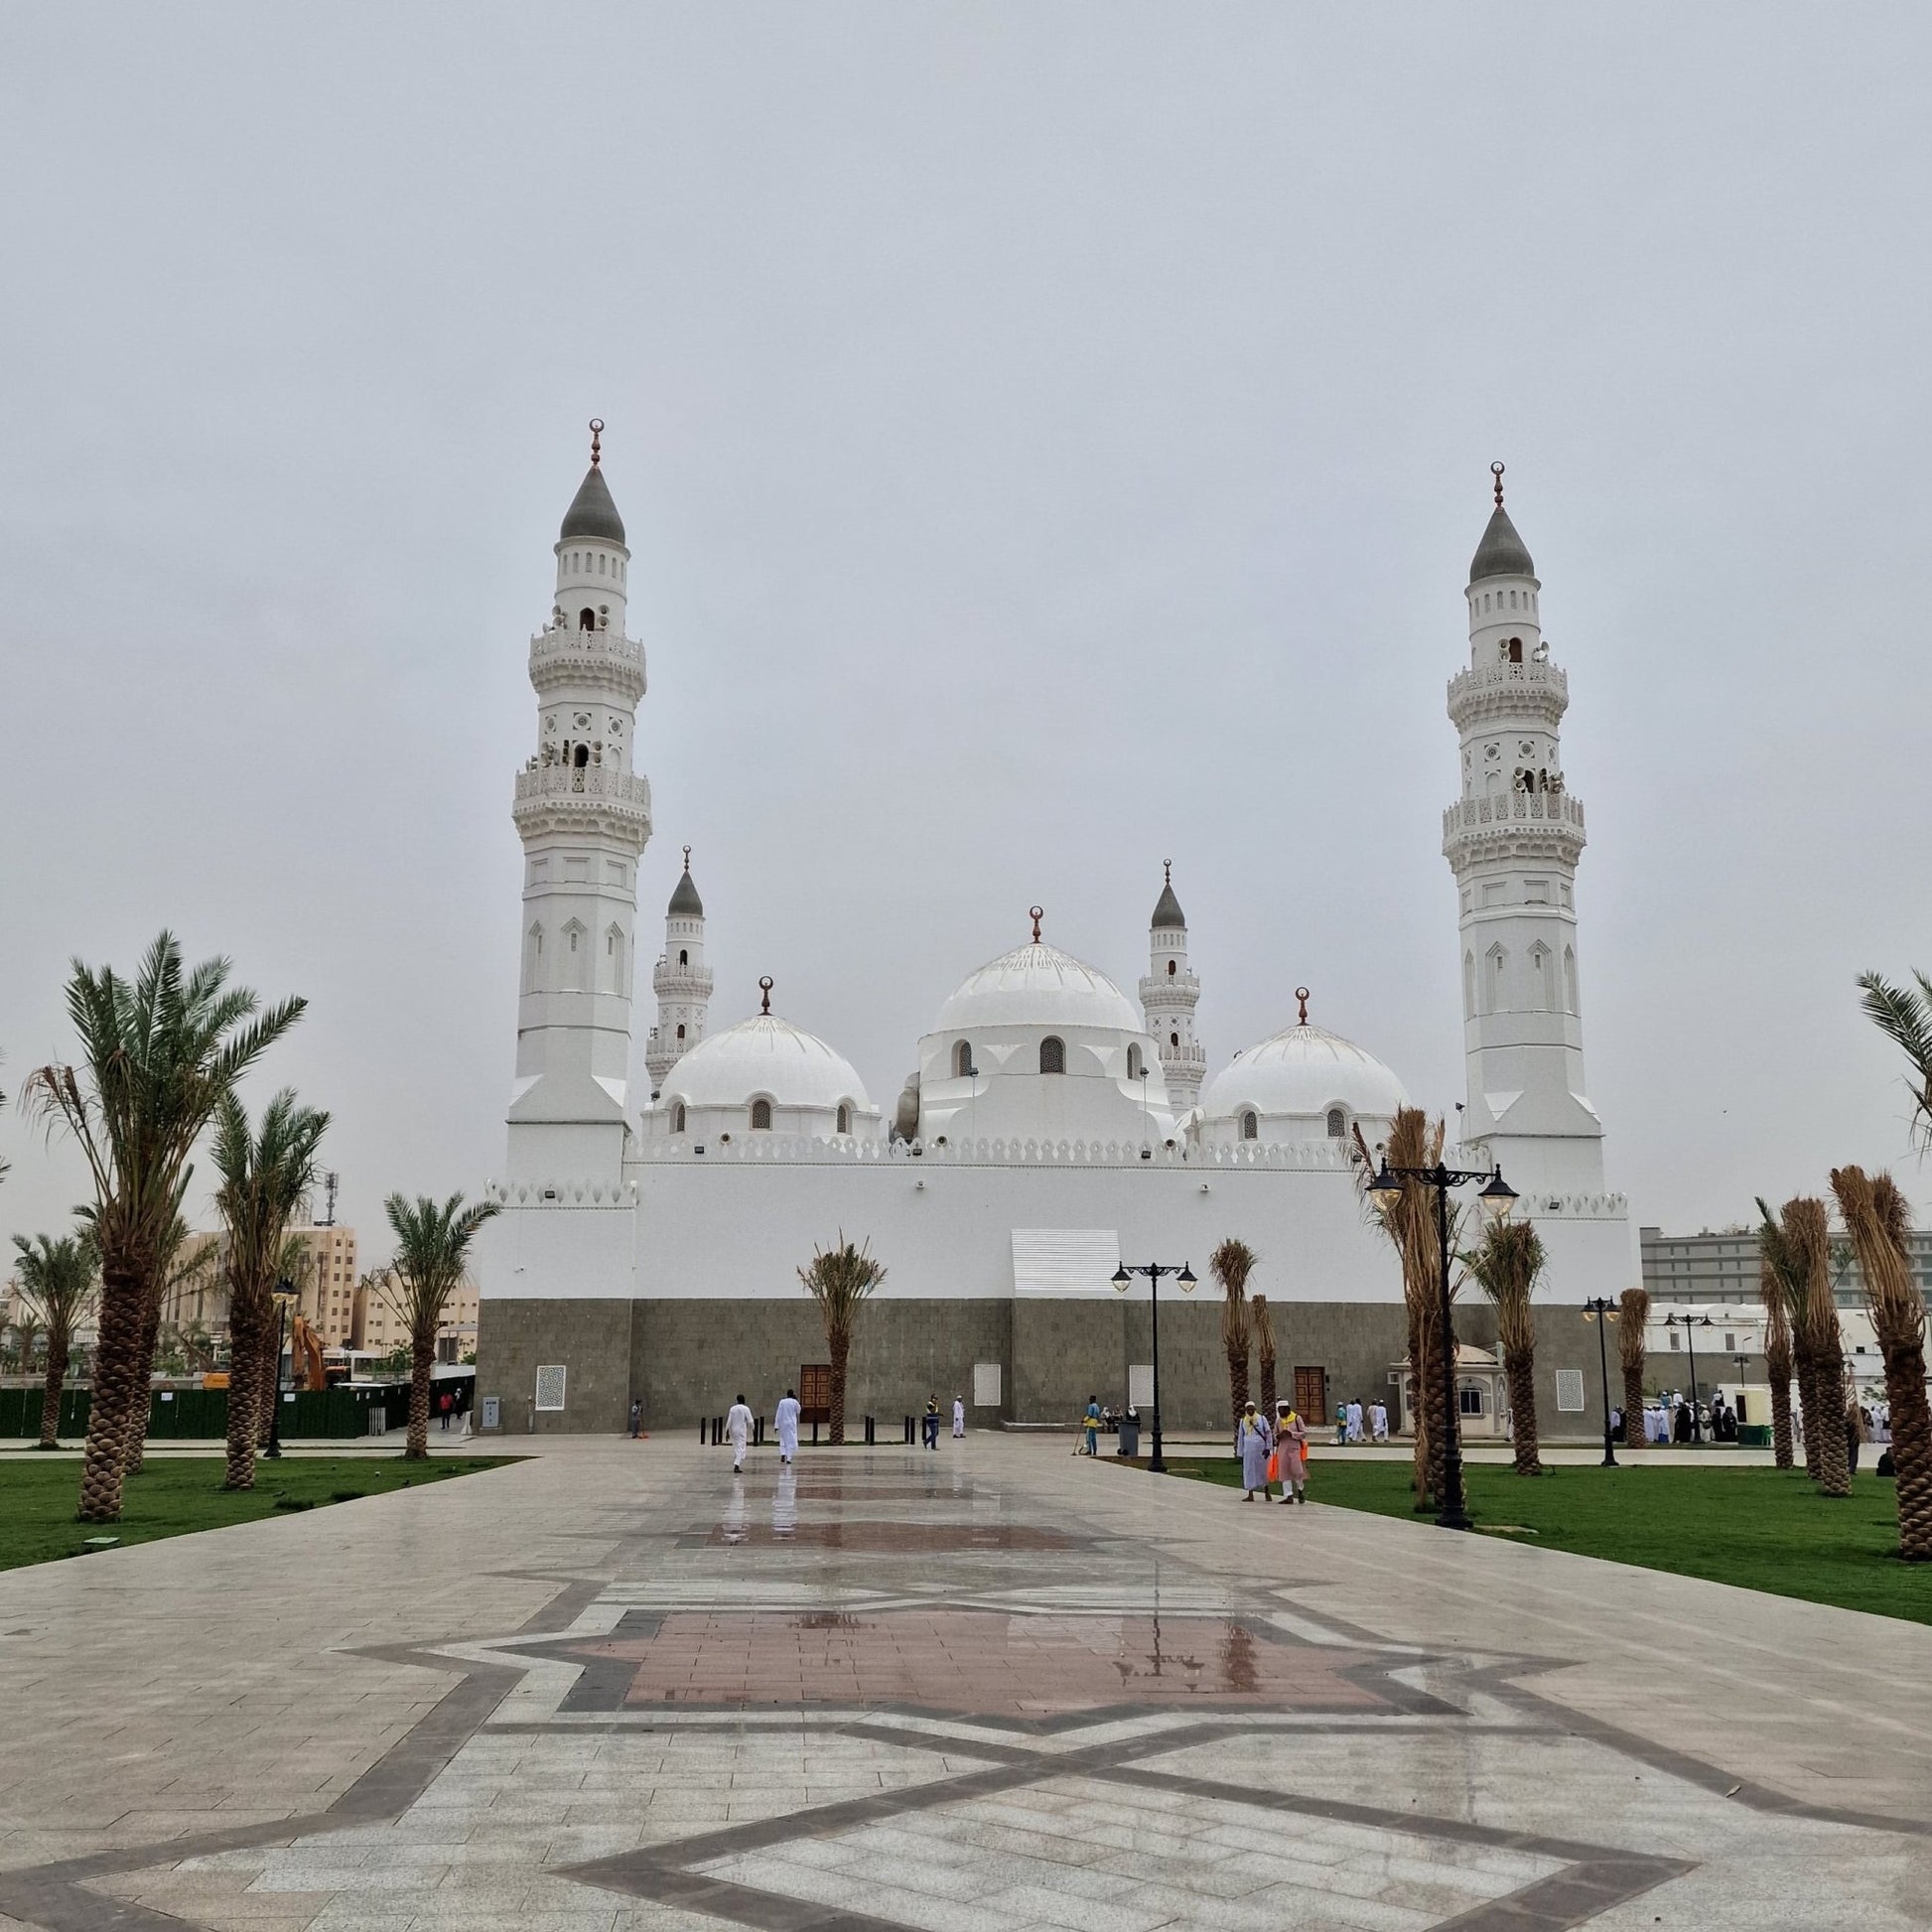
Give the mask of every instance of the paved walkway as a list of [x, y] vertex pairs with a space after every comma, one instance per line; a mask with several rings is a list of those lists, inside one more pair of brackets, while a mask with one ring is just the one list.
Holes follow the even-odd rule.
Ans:
[[788, 1472], [764, 1449], [737, 1482], [726, 1452], [683, 1442], [542, 1441], [532, 1460], [483, 1476], [0, 1577], [0, 1927], [386, 1932], [494, 1925], [582, 1931], [1149, 1932], [1219, 1927], [1548, 1932], [1550, 1928], [1932, 1926], [1932, 1630], [1341, 1510], [1244, 1507], [1232, 1493], [1075, 1459], [1066, 1441], [978, 1436], [921, 1449], [810, 1451]]

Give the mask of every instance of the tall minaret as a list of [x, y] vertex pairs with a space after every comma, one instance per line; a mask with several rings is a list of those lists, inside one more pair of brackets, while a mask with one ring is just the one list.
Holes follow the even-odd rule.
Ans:
[[1156, 1041], [1170, 1099], [1176, 1117], [1195, 1106], [1205, 1070], [1205, 1056], [1193, 1034], [1193, 1015], [1199, 999], [1199, 982], [1188, 966], [1185, 918], [1172, 887], [1171, 862], [1164, 862], [1164, 887], [1153, 913], [1150, 930], [1150, 973], [1139, 982], [1146, 1031]]
[[1464, 1139], [1489, 1151], [1518, 1191], [1599, 1192], [1604, 1186], [1600, 1121], [1585, 1096], [1575, 877], [1585, 839], [1584, 808], [1564, 783], [1557, 731], [1568, 704], [1567, 677], [1550, 659], [1540, 628], [1540, 586], [1529, 554], [1503, 506], [1502, 464], [1493, 464], [1495, 507], [1472, 562], [1467, 592], [1471, 661], [1449, 685], [1448, 710], [1461, 740], [1462, 797], [1446, 815], [1444, 847], [1459, 891], [1467, 1097]]
[[664, 950], [653, 971], [652, 982], [658, 1005], [658, 1023], [648, 1036], [645, 1055], [653, 1100], [675, 1062], [704, 1036], [713, 976], [704, 959], [704, 907], [690, 871], [690, 846], [684, 850], [684, 869], [667, 906]]
[[513, 818], [524, 847], [523, 927], [515, 1090], [509, 1114], [509, 1179], [620, 1179], [626, 1136], [637, 860], [651, 832], [648, 783], [631, 768], [635, 708], [645, 689], [644, 649], [623, 634], [628, 553], [623, 526], [601, 471], [601, 422], [592, 421], [591, 466], [565, 516], [556, 547], [556, 593], [548, 623], [531, 640], [528, 672], [538, 700], [537, 753], [516, 776]]

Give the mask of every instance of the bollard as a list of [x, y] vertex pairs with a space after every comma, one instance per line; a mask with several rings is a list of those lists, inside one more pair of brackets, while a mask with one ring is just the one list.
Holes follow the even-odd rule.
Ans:
[[819, 1424], [815, 1417], [812, 1423], [812, 1429], [811, 1442], [813, 1446], [817, 1446], [819, 1442]]
[[764, 1436], [764, 1419], [761, 1415], [756, 1418], [755, 1424], [754, 1445], [759, 1447], [763, 1446]]
[[903, 1443], [910, 1446], [914, 1441], [914, 1424], [912, 1416], [908, 1415], [903, 1418]]
[[864, 1418], [864, 1442], [867, 1447], [875, 1446], [875, 1418], [869, 1415]]
[[698, 1437], [701, 1447], [707, 1444], [708, 1431], [706, 1421], [701, 1417], [698, 1427]]
[[723, 1417], [713, 1417], [712, 1422], [712, 1446], [717, 1447], [722, 1445], [723, 1439]]

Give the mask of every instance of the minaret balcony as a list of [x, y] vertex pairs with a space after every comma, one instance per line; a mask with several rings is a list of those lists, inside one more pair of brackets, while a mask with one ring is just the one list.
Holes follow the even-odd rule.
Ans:
[[1496, 664], [1466, 669], [1449, 680], [1448, 687], [1448, 712], [1450, 720], [1460, 728], [1485, 719], [1506, 719], [1530, 714], [1549, 721], [1552, 727], [1561, 719], [1569, 703], [1567, 674], [1552, 662], [1531, 662], [1520, 664]]
[[1574, 865], [1587, 841], [1582, 801], [1568, 793], [1536, 793], [1510, 792], [1463, 799], [1445, 812], [1443, 850], [1453, 866], [1516, 853], [1527, 859]]
[[[1187, 970], [1172, 975], [1164, 974], [1143, 976], [1138, 983], [1142, 1007], [1173, 1005], [1191, 1008], [1198, 1003], [1200, 988], [1198, 976]], [[1164, 1000], [1162, 994], [1173, 996]]]
[[633, 705], [645, 690], [644, 649], [641, 643], [610, 629], [587, 630], [565, 625], [543, 629], [532, 636], [529, 657], [529, 676], [537, 689], [583, 676], [624, 692]]
[[1168, 1045], [1160, 1046], [1159, 1058], [1164, 1070], [1198, 1076], [1204, 1074], [1206, 1062], [1204, 1048], [1197, 1042], [1184, 1042], [1177, 1048]]
[[713, 991], [713, 972], [709, 969], [670, 968], [661, 959], [653, 970], [651, 982], [654, 994], [661, 1000], [695, 1003], [708, 1001]]
[[641, 851], [651, 828], [651, 791], [646, 778], [607, 766], [538, 765], [516, 772], [512, 818], [521, 834], [566, 827], [588, 831], [606, 830]]

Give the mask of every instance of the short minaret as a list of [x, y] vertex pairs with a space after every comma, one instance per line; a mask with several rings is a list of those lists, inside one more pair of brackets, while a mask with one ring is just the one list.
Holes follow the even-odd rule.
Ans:
[[684, 846], [684, 869], [667, 906], [664, 949], [652, 973], [652, 985], [657, 1000], [658, 1022], [648, 1036], [645, 1056], [653, 1101], [661, 1090], [664, 1079], [676, 1062], [704, 1036], [714, 977], [704, 958], [704, 907], [690, 871], [691, 846]]
[[1172, 886], [1172, 862], [1164, 861], [1164, 887], [1153, 913], [1150, 930], [1150, 973], [1140, 981], [1139, 991], [1147, 1032], [1155, 1040], [1173, 1111], [1177, 1117], [1195, 1106], [1205, 1070], [1205, 1055], [1193, 1033], [1193, 1015], [1199, 999], [1199, 984], [1188, 963], [1185, 918]]
[[509, 1117], [508, 1178], [618, 1180], [626, 1142], [637, 861], [651, 833], [649, 787], [631, 767], [635, 709], [646, 687], [642, 645], [623, 634], [628, 559], [624, 528], [601, 471], [601, 422], [593, 421], [591, 466], [560, 526], [554, 602], [548, 622], [531, 640], [528, 675], [538, 698], [537, 751], [516, 777], [513, 819], [525, 850], [516, 1082]]
[[1575, 878], [1585, 839], [1584, 812], [1562, 772], [1558, 732], [1568, 701], [1567, 677], [1551, 660], [1540, 629], [1540, 587], [1530, 556], [1503, 506], [1502, 464], [1492, 465], [1496, 504], [1471, 565], [1467, 592], [1471, 664], [1449, 684], [1448, 711], [1460, 736], [1461, 797], [1446, 814], [1444, 850], [1456, 879], [1460, 904], [1460, 975], [1467, 1084], [1464, 1140], [1492, 1155], [1518, 1191], [1599, 1192], [1603, 1187], [1602, 1125], [1586, 1097]]

